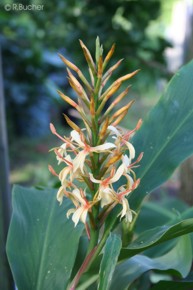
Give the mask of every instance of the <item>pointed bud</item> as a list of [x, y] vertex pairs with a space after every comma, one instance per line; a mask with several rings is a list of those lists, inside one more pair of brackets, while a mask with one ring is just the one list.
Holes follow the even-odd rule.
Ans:
[[[123, 98], [128, 94], [129, 88], [132, 86], [127, 87], [117, 98], [116, 96], [116, 98], [111, 104], [107, 110], [104, 115], [104, 117], [108, 115], [115, 107], [116, 105], [120, 103]], [[134, 101], [133, 99], [131, 102], [130, 100], [131, 106], [134, 102]]]
[[105, 136], [107, 132], [107, 129], [109, 125], [109, 118], [106, 118], [104, 123], [99, 133], [99, 136], [100, 140], [104, 140], [103, 139]]
[[95, 97], [91, 96], [90, 105], [90, 111], [92, 118], [95, 116], [95, 105], [94, 98]]
[[67, 66], [73, 70], [77, 72], [79, 71], [78, 67], [71, 62], [62, 55], [60, 54], [58, 54], [61, 59], [66, 65]]
[[65, 95], [61, 92], [58, 90], [57, 91], [59, 95], [60, 95], [63, 100], [64, 100], [69, 104], [78, 110], [79, 110], [79, 107], [77, 103], [72, 100], [72, 99]]
[[104, 70], [107, 64], [111, 58], [115, 50], [115, 44], [113, 44], [110, 50], [105, 58], [103, 66], [103, 70]]
[[63, 114], [65, 118], [66, 121], [71, 128], [80, 133], [81, 131], [81, 129], [70, 119], [67, 115]]
[[128, 111], [130, 107], [131, 107], [134, 102], [135, 101], [130, 101], [129, 103], [120, 109], [115, 113], [113, 115], [110, 120], [112, 121], [112, 120], [120, 115], [125, 111]]
[[106, 92], [104, 92], [104, 93], [100, 98], [100, 99], [104, 99], [103, 98], [107, 101], [120, 87], [122, 83], [120, 82], [118, 82], [113, 85], [113, 86], [106, 90]]
[[81, 71], [78, 67], [68, 60], [63, 56], [60, 53], [59, 56], [61, 59], [68, 67], [76, 72], [81, 80], [85, 85], [89, 91], [92, 91], [92, 88], [89, 83], [86, 79]]
[[104, 82], [106, 78], [110, 75], [112, 75], [113, 71], [116, 70], [123, 60], [124, 59], [120, 59], [116, 64], [109, 68], [109, 70], [104, 74], [103, 78]]
[[107, 91], [98, 99], [103, 99], [97, 111], [98, 116], [102, 111], [106, 103], [110, 97], [112, 97], [115, 92], [120, 88], [121, 84], [122, 83], [118, 83], [116, 84], [112, 87], [111, 87], [110, 91], [108, 88]]
[[100, 78], [102, 77], [103, 69], [103, 61], [102, 56], [99, 57], [98, 66], [98, 70], [97, 77]]
[[137, 70], [131, 73], [121, 77], [114, 82], [113, 83], [108, 89], [108, 91], [114, 86], [118, 83], [120, 82], [124, 82], [124, 81], [129, 79], [139, 72], [141, 70]]
[[82, 41], [80, 40], [79, 39], [80, 43], [80, 44], [82, 48], [84, 55], [89, 67], [90, 67], [91, 71], [92, 71], [93, 75], [96, 75], [96, 70], [94, 62], [91, 55], [89, 51]]
[[69, 82], [72, 88], [77, 92], [78, 96], [79, 96], [84, 100], [88, 102], [89, 102], [88, 96], [87, 95], [85, 91], [80, 83], [74, 76], [68, 68], [67, 67], [67, 71], [69, 76], [70, 77]]
[[101, 55], [102, 57], [102, 51], [103, 53], [102, 48], [102, 46], [100, 46], [100, 40], [98, 36], [97, 35], [96, 42], [96, 51], [95, 56], [96, 62], [97, 64]]
[[141, 70], [139, 69], [135, 71], [126, 75], [119, 78], [116, 82], [120, 81], [124, 81], [129, 79], [135, 75]]
[[117, 126], [124, 118], [127, 114], [127, 110], [123, 112], [112, 124], [112, 126]]

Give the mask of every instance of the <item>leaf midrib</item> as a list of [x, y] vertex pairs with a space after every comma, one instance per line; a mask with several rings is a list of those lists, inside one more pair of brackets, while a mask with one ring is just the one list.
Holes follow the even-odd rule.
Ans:
[[43, 244], [41, 253], [42, 253], [40, 260], [39, 266], [40, 264], [39, 268], [36, 286], [36, 290], [42, 290], [41, 286], [42, 278], [41, 280], [42, 274], [44, 267], [43, 267], [46, 255], [45, 253], [46, 253], [47, 246], [43, 246], [46, 245], [47, 245], [48, 237], [50, 232], [49, 227], [50, 229], [49, 224], [51, 219], [52, 220], [53, 213], [54, 211], [55, 204], [53, 201], [48, 221], [46, 228], [46, 233]]

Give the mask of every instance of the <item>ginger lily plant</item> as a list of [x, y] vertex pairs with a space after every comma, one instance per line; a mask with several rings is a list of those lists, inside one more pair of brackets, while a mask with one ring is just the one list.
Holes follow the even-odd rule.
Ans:
[[[52, 149], [57, 159], [58, 167], [49, 166], [50, 172], [58, 178], [60, 185], [58, 189], [26, 189], [18, 186], [13, 189], [13, 214], [8, 237], [7, 248], [8, 257], [18, 290], [66, 289], [71, 290], [96, 289], [100, 290], [151, 289], [158, 290], [168, 287], [178, 288], [183, 282], [186, 287], [193, 286], [193, 281], [186, 282], [182, 280], [190, 273], [193, 258], [191, 236], [187, 235], [193, 231], [193, 209], [176, 200], [171, 204], [176, 210], [172, 213], [170, 201], [166, 202], [164, 207], [152, 202], [141, 203], [145, 196], [167, 179], [181, 162], [193, 153], [193, 129], [192, 125], [193, 111], [193, 62], [184, 67], [174, 77], [160, 100], [143, 124], [140, 118], [135, 128], [123, 129], [120, 124], [133, 103], [133, 99], [119, 109], [119, 104], [129, 91], [129, 86], [121, 91], [121, 86], [138, 72], [138, 70], [120, 77], [107, 87], [109, 82], [122, 60], [108, 68], [115, 47], [114, 44], [104, 59], [102, 47], [97, 37], [95, 61], [82, 41], [80, 43], [89, 69], [90, 81], [75, 64], [60, 55], [67, 68], [69, 83], [77, 95], [76, 101], [59, 91], [59, 95], [76, 110], [83, 123], [80, 127], [65, 115], [65, 119], [71, 128], [69, 136], [60, 135], [52, 123], [50, 126], [51, 132], [61, 140], [61, 146]], [[169, 274], [169, 281], [163, 281], [153, 285], [152, 275], [154, 268], [164, 280], [163, 272]], [[178, 273], [178, 279], [173, 279], [173, 272]], [[144, 272], [148, 274], [140, 279]]]
[[[140, 179], [137, 179], [133, 169], [141, 159], [143, 154], [142, 152], [134, 162], [135, 150], [133, 146], [130, 142], [131, 136], [141, 127], [141, 119], [134, 130], [125, 132], [117, 126], [126, 115], [133, 102], [131, 101], [113, 114], [111, 110], [116, 109], [116, 104], [127, 95], [128, 88], [119, 94], [115, 99], [112, 105], [108, 106], [107, 101], [114, 96], [123, 83], [135, 75], [137, 71], [126, 75], [118, 79], [108, 88], [106, 88], [106, 83], [115, 69], [119, 66], [119, 62], [105, 72], [105, 68], [113, 54], [114, 50], [114, 44], [103, 62], [103, 49], [97, 37], [96, 46], [96, 61], [95, 63], [89, 51], [84, 44], [80, 41], [89, 69], [91, 80], [90, 85], [81, 71], [73, 64], [64, 57], [60, 55], [61, 58], [68, 67], [69, 82], [71, 86], [77, 94], [77, 102], [60, 92], [61, 97], [71, 105], [79, 112], [80, 116], [86, 128], [79, 128], [69, 117], [65, 116], [66, 120], [72, 129], [69, 139], [58, 134], [53, 124], [50, 125], [51, 131], [64, 142], [60, 147], [54, 149], [57, 159], [64, 164], [64, 167], [58, 175], [61, 182], [61, 186], [58, 191], [57, 196], [58, 201], [61, 203], [64, 197], [70, 198], [75, 207], [67, 211], [67, 216], [72, 215], [72, 219], [76, 226], [80, 220], [84, 223], [87, 230], [88, 237], [93, 245], [97, 245], [100, 228], [103, 224], [108, 213], [118, 204], [122, 204], [121, 218], [125, 217], [127, 222], [132, 222], [132, 212], [126, 197], [140, 184]], [[113, 186], [124, 175], [125, 181], [116, 191]], [[82, 86], [80, 83], [69, 69], [74, 70], [82, 80]], [[50, 171], [55, 175], [57, 175], [53, 168], [49, 166]]]

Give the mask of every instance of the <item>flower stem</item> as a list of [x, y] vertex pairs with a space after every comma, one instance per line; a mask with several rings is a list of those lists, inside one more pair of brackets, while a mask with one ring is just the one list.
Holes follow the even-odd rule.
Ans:
[[113, 227], [116, 220], [117, 219], [113, 219], [108, 227], [104, 233], [98, 245], [94, 247], [86, 257], [83, 263], [73, 280], [68, 289], [71, 290], [75, 290], [78, 283], [83, 273], [88, 270], [100, 253], [105, 244], [108, 237], [112, 228]]

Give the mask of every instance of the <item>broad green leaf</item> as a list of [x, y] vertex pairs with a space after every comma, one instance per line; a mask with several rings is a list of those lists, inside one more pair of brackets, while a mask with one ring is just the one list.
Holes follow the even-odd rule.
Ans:
[[193, 280], [192, 282], [188, 281], [161, 281], [156, 284], [156, 285], [151, 288], [151, 290], [164, 290], [162, 289], [167, 290], [189, 290], [193, 289]]
[[135, 225], [135, 232], [140, 233], [155, 227], [163, 225], [168, 223], [169, 221], [174, 220], [178, 221], [181, 220], [193, 217], [193, 214], [186, 217], [184, 215], [185, 212], [189, 210], [189, 208], [187, 204], [186, 204], [181, 200], [177, 198], [172, 198], [168, 197], [158, 201], [150, 201], [144, 202], [141, 209]]
[[66, 289], [71, 273], [75, 259], [80, 236], [83, 228], [80, 224], [75, 228], [71, 220], [67, 220], [66, 216], [66, 212], [70, 205], [69, 200], [65, 200], [60, 207], [56, 199], [56, 191], [49, 189], [39, 190], [32, 188], [28, 189], [19, 186], [15, 186], [13, 192], [13, 213], [7, 241], [7, 250], [8, 258], [18, 290], [45, 290], [49, 289], [62, 290]]
[[160, 226], [161, 226], [168, 223], [168, 222], [176, 217], [176, 212], [173, 211], [163, 207], [157, 202], [147, 202], [145, 203], [144, 203], [139, 214], [135, 227], [135, 231], [138, 233], [140, 233], [155, 227]]
[[137, 255], [119, 264], [115, 269], [114, 275], [111, 283], [110, 290], [125, 290], [133, 281], [139, 277], [144, 273], [150, 270], [159, 270], [164, 271], [169, 270], [173, 270], [181, 275], [181, 277], [186, 277], [191, 269], [192, 261], [192, 250], [191, 243], [190, 239], [188, 235], [179, 238], [177, 243], [173, 249], [166, 254], [158, 258], [152, 259], [142, 255]]
[[171, 175], [176, 167], [184, 160], [193, 154], [193, 71], [193, 61], [192, 61], [180, 69], [169, 83], [167, 88], [156, 106], [151, 111], [148, 117], [145, 119], [141, 129], [136, 134], [133, 139], [133, 143], [136, 149], [137, 154], [143, 151], [144, 152], [144, 156], [140, 163], [140, 167], [136, 169], [137, 178], [141, 178], [141, 183], [139, 187], [131, 196], [130, 200], [132, 204], [132, 208], [138, 208], [138, 207], [145, 196], [168, 179]]
[[108, 290], [109, 288], [113, 273], [117, 262], [121, 247], [121, 241], [120, 237], [114, 234], [110, 234], [110, 235], [107, 240], [104, 250], [103, 258], [102, 259], [99, 274], [99, 279], [98, 290]]
[[[154, 107], [146, 118], [140, 130], [136, 132], [132, 142], [135, 147], [137, 156], [140, 152], [144, 152], [144, 156], [140, 162], [140, 166], [135, 169], [138, 178], [141, 178], [141, 182], [138, 188], [129, 196], [130, 207], [135, 210], [138, 210], [145, 196], [168, 179], [176, 168], [183, 161], [193, 154], [193, 69], [193, 60], [190, 63], [181, 68], [171, 80], [162, 96], [155, 107]], [[106, 231], [109, 231], [115, 224], [119, 210], [117, 207], [109, 216], [106, 223]], [[122, 183], [121, 178], [116, 185], [118, 188]]]
[[121, 253], [119, 259], [123, 259], [131, 257], [151, 247], [183, 235], [189, 233], [193, 232], [193, 217], [192, 219], [188, 219], [180, 222], [174, 225], [167, 225], [159, 227], [154, 228], [144, 232], [134, 241], [126, 248], [121, 250]]

